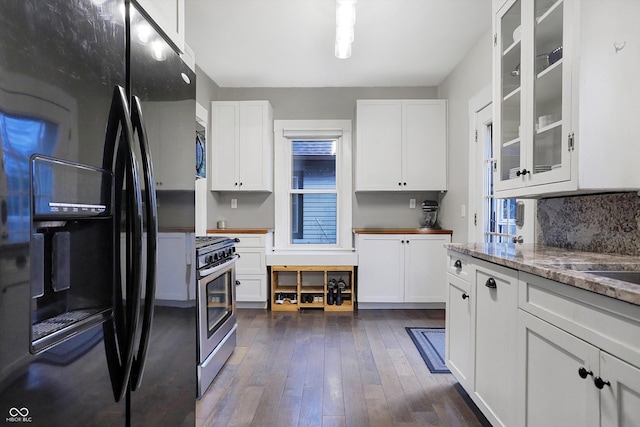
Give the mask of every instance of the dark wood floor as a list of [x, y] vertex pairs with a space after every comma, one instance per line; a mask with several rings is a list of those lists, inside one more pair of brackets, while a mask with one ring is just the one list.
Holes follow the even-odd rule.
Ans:
[[238, 342], [236, 350], [207, 392], [196, 406], [197, 427], [222, 426], [265, 426], [274, 427], [297, 426], [477, 426], [482, 424], [454, 386], [455, 380], [450, 374], [431, 374], [404, 328], [408, 326], [423, 327], [444, 327], [444, 310], [361, 310], [355, 313], [326, 313], [322, 311], [309, 310], [293, 313], [238, 309]]

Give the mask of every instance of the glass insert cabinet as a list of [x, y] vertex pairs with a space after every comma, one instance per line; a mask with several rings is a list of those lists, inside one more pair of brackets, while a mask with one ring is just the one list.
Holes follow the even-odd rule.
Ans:
[[[494, 167], [496, 191], [515, 190], [545, 184], [566, 181], [571, 178], [571, 155], [573, 136], [570, 130], [571, 115], [570, 106], [570, 64], [568, 60], [571, 50], [567, 28], [570, 28], [570, 13], [564, 13], [571, 0], [514, 0], [505, 2], [496, 14], [494, 42], [494, 103], [495, 133], [494, 140], [496, 157]], [[511, 194], [518, 195], [517, 191]]]

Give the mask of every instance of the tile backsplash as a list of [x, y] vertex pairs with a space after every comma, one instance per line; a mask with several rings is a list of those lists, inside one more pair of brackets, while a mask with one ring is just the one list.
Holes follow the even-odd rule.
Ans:
[[537, 222], [536, 226], [537, 242], [551, 246], [595, 252], [615, 253], [636, 256], [640, 256], [640, 196], [635, 192], [618, 193], [578, 196], [544, 199], [537, 200]]

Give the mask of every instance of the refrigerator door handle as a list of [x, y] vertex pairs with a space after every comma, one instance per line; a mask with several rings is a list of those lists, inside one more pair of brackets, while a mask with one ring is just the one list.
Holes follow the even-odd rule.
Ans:
[[[135, 348], [134, 343], [139, 319], [142, 275], [141, 261], [142, 251], [142, 197], [137, 163], [133, 145], [133, 126], [129, 115], [126, 91], [121, 86], [116, 86], [113, 95], [105, 137], [105, 146], [103, 156], [103, 168], [114, 172], [114, 187], [110, 189], [114, 208], [113, 238], [114, 252], [114, 296], [113, 319], [103, 324], [105, 350], [115, 401], [119, 402], [126, 393], [133, 364]], [[122, 199], [120, 191], [125, 188], [126, 179], [126, 207], [125, 220], [127, 236], [126, 241], [126, 300], [130, 302], [125, 307], [122, 292], [121, 255], [120, 244]]]
[[147, 356], [148, 347], [154, 313], [155, 292], [156, 284], [157, 248], [158, 229], [157, 220], [157, 203], [152, 161], [146, 132], [140, 99], [135, 95], [132, 100], [132, 119], [134, 130], [138, 135], [138, 139], [143, 167], [143, 175], [145, 186], [144, 196], [147, 202], [145, 220], [146, 218], [147, 242], [147, 255], [145, 297], [143, 320], [138, 350], [134, 360], [131, 376], [130, 390], [134, 391], [140, 386]]

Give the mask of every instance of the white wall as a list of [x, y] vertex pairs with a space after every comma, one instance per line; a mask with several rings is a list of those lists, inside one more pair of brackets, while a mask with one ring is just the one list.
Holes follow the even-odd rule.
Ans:
[[[370, 88], [219, 88], [216, 100], [270, 100], [274, 110], [274, 120], [355, 119], [356, 99], [430, 99], [437, 98], [437, 87], [404, 87]], [[409, 209], [409, 198], [416, 198], [419, 205], [422, 200], [436, 198], [438, 194], [422, 192], [420, 193], [383, 193], [354, 195], [352, 203], [353, 214], [352, 219], [353, 227], [419, 227], [419, 209]], [[262, 193], [210, 193], [207, 203], [208, 211], [208, 228], [214, 228], [218, 219], [226, 219], [227, 227], [274, 228], [274, 202], [272, 194]], [[230, 209], [231, 199], [237, 199], [238, 209]]]
[[460, 63], [438, 88], [438, 98], [448, 99], [448, 138], [449, 146], [448, 171], [449, 189], [446, 195], [441, 199], [440, 225], [444, 228], [453, 230], [452, 241], [463, 243], [468, 241], [468, 218], [461, 217], [461, 206], [465, 205], [468, 209], [469, 187], [468, 167], [469, 163], [468, 149], [469, 141], [469, 100], [474, 97], [487, 86], [491, 84], [492, 76], [492, 35], [490, 30], [481, 37], [476, 45], [471, 49]]

